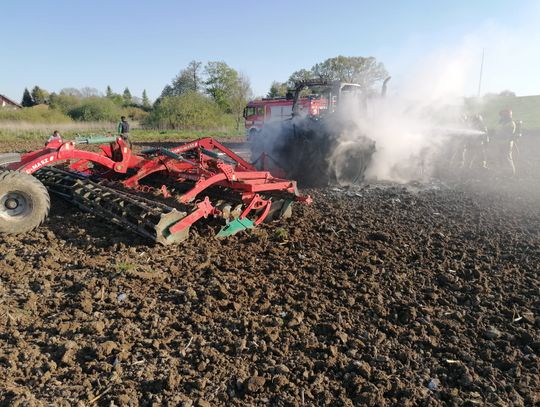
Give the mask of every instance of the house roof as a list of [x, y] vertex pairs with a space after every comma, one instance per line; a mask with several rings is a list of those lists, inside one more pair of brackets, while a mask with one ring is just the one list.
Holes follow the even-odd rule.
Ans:
[[21, 108], [23, 107], [18, 103], [14, 101], [6, 96], [2, 94], [0, 94], [0, 99], [3, 99], [9, 103]]

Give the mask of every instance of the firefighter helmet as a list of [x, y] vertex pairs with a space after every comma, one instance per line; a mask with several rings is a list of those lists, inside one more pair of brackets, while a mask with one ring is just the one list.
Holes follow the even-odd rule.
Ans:
[[508, 108], [509, 109], [503, 109], [499, 112], [499, 116], [502, 118], [512, 118], [512, 110]]

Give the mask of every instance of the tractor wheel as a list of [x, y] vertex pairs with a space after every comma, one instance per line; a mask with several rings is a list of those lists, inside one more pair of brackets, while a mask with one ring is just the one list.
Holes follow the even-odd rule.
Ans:
[[375, 149], [373, 143], [364, 140], [357, 142], [343, 142], [336, 148], [332, 155], [330, 162], [333, 172], [333, 176], [336, 182], [342, 186], [348, 186], [363, 182], [365, 172], [370, 164]]
[[36, 178], [28, 174], [22, 172], [5, 170], [0, 170], [0, 233], [9, 234], [19, 234], [31, 231], [43, 223], [48, 214], [50, 207], [50, 200], [48, 192], [44, 185]]

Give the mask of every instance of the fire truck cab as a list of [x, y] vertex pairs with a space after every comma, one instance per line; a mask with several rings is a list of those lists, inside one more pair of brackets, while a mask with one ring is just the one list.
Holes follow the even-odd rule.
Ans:
[[[266, 98], [250, 101], [244, 110], [245, 126], [248, 140], [259, 132], [265, 124], [287, 120], [292, 118], [294, 100], [291, 98], [282, 97], [280, 98]], [[319, 95], [309, 95], [298, 100], [298, 111], [300, 115], [318, 116], [324, 113], [328, 108], [328, 104], [327, 100]]]

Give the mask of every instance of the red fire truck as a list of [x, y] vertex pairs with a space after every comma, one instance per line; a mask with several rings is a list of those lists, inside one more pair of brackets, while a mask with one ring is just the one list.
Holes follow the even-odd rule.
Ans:
[[[265, 98], [258, 100], [250, 101], [244, 110], [245, 126], [248, 139], [256, 135], [259, 130], [266, 124], [272, 122], [283, 121], [292, 117], [293, 99], [284, 98]], [[328, 104], [327, 99], [318, 95], [309, 95], [298, 100], [299, 113], [312, 116], [318, 116], [328, 109]]]

